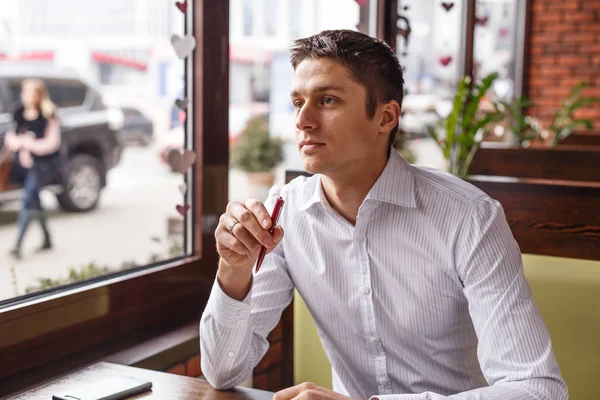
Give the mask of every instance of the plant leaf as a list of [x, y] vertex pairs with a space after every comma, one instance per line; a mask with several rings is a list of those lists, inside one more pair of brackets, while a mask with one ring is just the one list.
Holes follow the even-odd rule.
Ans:
[[469, 101], [466, 107], [463, 120], [463, 128], [466, 128], [470, 126], [479, 108], [479, 105], [482, 99], [493, 83], [500, 75], [496, 72], [483, 78], [480, 84], [476, 88], [475, 94]]
[[453, 107], [451, 112], [448, 116], [446, 122], [446, 131], [447, 141], [450, 149], [454, 145], [455, 141], [456, 128], [463, 109], [466, 98], [467, 93], [468, 85], [470, 81], [469, 77], [465, 77], [460, 80], [457, 87], [457, 91], [454, 98], [453, 103]]

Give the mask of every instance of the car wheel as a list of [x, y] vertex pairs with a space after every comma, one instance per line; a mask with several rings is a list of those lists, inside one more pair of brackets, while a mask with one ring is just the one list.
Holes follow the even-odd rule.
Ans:
[[68, 211], [80, 212], [92, 210], [97, 206], [99, 200], [102, 187], [102, 180], [103, 168], [101, 163], [95, 158], [86, 154], [79, 154], [70, 159], [67, 168], [67, 183], [65, 186], [64, 191], [57, 196], [60, 206], [64, 209]]

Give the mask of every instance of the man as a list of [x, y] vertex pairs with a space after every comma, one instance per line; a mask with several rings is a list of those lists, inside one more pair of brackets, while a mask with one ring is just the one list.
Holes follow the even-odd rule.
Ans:
[[[316, 175], [298, 178], [282, 188], [272, 189], [266, 206], [255, 200], [229, 204], [215, 233], [220, 260], [215, 284], [200, 324], [201, 363], [204, 375], [215, 388], [231, 388], [246, 379], [268, 349], [267, 334], [274, 328], [297, 288], [315, 320], [324, 349], [332, 365], [334, 392], [307, 382], [276, 393], [275, 400], [372, 398], [383, 400], [496, 399], [567, 399], [567, 389], [552, 351], [549, 334], [533, 301], [523, 271], [520, 251], [511, 233], [500, 204], [475, 187], [444, 172], [411, 166], [390, 148], [396, 134], [402, 100], [403, 80], [401, 68], [390, 47], [374, 39], [354, 31], [328, 31], [296, 42], [291, 51], [291, 61], [295, 71], [291, 99], [296, 111], [297, 144], [306, 170]], [[287, 200], [272, 237], [267, 230], [271, 224], [268, 212], [279, 194]], [[251, 272], [262, 244], [270, 251], [258, 273]]]

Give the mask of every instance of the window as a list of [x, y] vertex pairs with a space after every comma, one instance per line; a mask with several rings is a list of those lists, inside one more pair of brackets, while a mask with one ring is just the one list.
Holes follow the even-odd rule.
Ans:
[[[284, 2], [267, 0], [257, 2], [244, 0], [244, 35], [235, 35], [237, 27], [235, 23], [231, 23], [230, 82], [229, 131], [233, 147], [247, 127], [260, 125], [268, 127], [270, 136], [282, 138], [285, 160], [278, 167], [290, 169], [301, 169], [300, 160], [295, 144], [294, 113], [289, 97], [293, 75], [293, 71], [289, 61], [289, 47], [295, 39], [315, 34], [327, 29], [357, 29], [361, 8], [356, 0], [297, 0]], [[251, 183], [244, 171], [236, 167], [232, 167], [229, 178], [230, 200], [241, 200], [250, 196], [262, 199], [266, 198], [269, 184], [261, 185]], [[262, 13], [264, 7], [265, 17], [261, 25], [250, 28], [252, 21], [250, 16]], [[271, 28], [278, 18], [290, 22], [288, 29], [280, 30]], [[230, 0], [230, 6], [233, 13], [238, 0]], [[277, 174], [275, 179], [283, 179], [283, 174]], [[262, 35], [265, 31], [269, 36]], [[256, 19], [257, 24], [262, 20]]]
[[[164, 208], [152, 203], [156, 191], [142, 189], [154, 180], [162, 181], [160, 188], [169, 196], [178, 191], [184, 176], [178, 173], [170, 174], [164, 164], [140, 165], [140, 154], [157, 154], [165, 142], [152, 144], [150, 148], [131, 146], [123, 154], [131, 170], [149, 172], [140, 181], [122, 176], [117, 179], [109, 172], [111, 180], [126, 189], [129, 184], [131, 197], [122, 204], [112, 200], [106, 208], [98, 207], [94, 213], [61, 213], [56, 210], [49, 220], [61, 218], [83, 228], [81, 221], [90, 221], [90, 214], [104, 220], [96, 225], [102, 235], [109, 233], [120, 238], [121, 244], [107, 236], [111, 249], [106, 250], [106, 244], [87, 239], [91, 228], [76, 233], [82, 237], [80, 243], [64, 244], [74, 237], [63, 235], [55, 251], [66, 249], [61, 255], [100, 253], [93, 247], [104, 246], [104, 261], [126, 250], [131, 254], [141, 250], [143, 265], [87, 279], [78, 283], [71, 283], [17, 297], [8, 298], [0, 304], [0, 332], [0, 397], [9, 396], [29, 385], [53, 378], [66, 371], [103, 358], [159, 333], [170, 331], [197, 318], [205, 304], [215, 276], [214, 227], [227, 202], [227, 192], [221, 183], [227, 179], [228, 142], [227, 127], [227, 95], [214, 98], [213, 93], [226, 93], [227, 76], [213, 69], [214, 61], [202, 57], [200, 51], [194, 53], [183, 62], [179, 59], [169, 64], [170, 54], [160, 54], [164, 77], [171, 82], [162, 104], [167, 108], [166, 116], [160, 109], [151, 111], [166, 125], [170, 125], [172, 99], [186, 97], [191, 101], [181, 130], [185, 135], [169, 138], [197, 152], [199, 158], [186, 175], [187, 196], [172, 196], [177, 201]], [[206, 47], [213, 49], [211, 54], [218, 58], [227, 56], [227, 46], [223, 46], [223, 38], [227, 39], [228, 6], [226, 2], [196, 0], [189, 3], [182, 31], [195, 35], [198, 49]], [[161, 232], [170, 227], [176, 239], [183, 239], [183, 251], [179, 257], [160, 256], [148, 265], [146, 241], [148, 232], [154, 225]], [[19, 269], [6, 265], [3, 258], [0, 263], [0, 294], [13, 296], [14, 280], [30, 279], [36, 283], [35, 274], [49, 271], [50, 261], [37, 270], [33, 264]], [[127, 204], [130, 211], [137, 207], [148, 218], [137, 222], [123, 218], [107, 218], [117, 206]], [[115, 88], [111, 91], [99, 84], [99, 90], [111, 109], [115, 107], [115, 96], [125, 89], [125, 94], [148, 101], [138, 91], [127, 93], [131, 88]], [[185, 219], [171, 209], [184, 201], [190, 206]], [[212, 98], [201, 106], [193, 100], [200, 97]], [[0, 225], [0, 235], [5, 232], [10, 225]], [[37, 254], [39, 264], [49, 254]], [[205, 164], [213, 172], [202, 174]], [[170, 37], [166, 37], [165, 46], [170, 46]], [[160, 216], [159, 224], [151, 221]], [[152, 84], [147, 90], [154, 92]], [[174, 120], [181, 117], [174, 113]]]
[[265, 29], [266, 36], [275, 36], [277, 28], [277, 17], [278, 9], [277, 4], [278, 4], [276, 0], [264, 0]]
[[52, 79], [50, 80], [46, 80], [46, 82], [50, 96], [59, 108], [79, 107], [82, 106], [86, 96], [87, 88], [83, 82], [76, 80], [56, 80]]
[[478, 3], [477, 10], [475, 28], [474, 59], [474, 76], [479, 79], [493, 72], [498, 72], [500, 76], [492, 88], [493, 96], [500, 100], [509, 100], [520, 94], [521, 90], [519, 86], [520, 79], [516, 79], [521, 69], [518, 65], [518, 39], [520, 27], [518, 22], [520, 17], [519, 3], [515, 0], [505, 0], [495, 1], [485, 0]]
[[254, 27], [253, 4], [252, 0], [243, 0], [243, 32], [244, 36], [251, 36], [253, 33]]
[[0, 114], [6, 113], [8, 110], [7, 106], [6, 102], [7, 103], [1, 88], [0, 89]]
[[[429, 136], [427, 128], [447, 116], [450, 111], [458, 80], [468, 73], [467, 57], [469, 56], [466, 39], [473, 29], [474, 38], [473, 59], [473, 78], [477, 81], [494, 72], [498, 72], [499, 76], [482, 102], [482, 107], [491, 107], [490, 100], [509, 100], [520, 94], [522, 82], [522, 64], [524, 49], [524, 39], [525, 3], [511, 0], [484, 0], [476, 2], [474, 26], [467, 26], [468, 3], [464, 1], [444, 2], [430, 1], [398, 0], [397, 14], [401, 17], [398, 22], [399, 33], [396, 39], [396, 50], [404, 69], [407, 93], [404, 99], [400, 126], [408, 140], [407, 146], [413, 151], [415, 163], [446, 170], [447, 164], [438, 146]], [[409, 35], [403, 35], [408, 29]]]
[[289, 33], [291, 38], [296, 38], [300, 37], [300, 32], [301, 27], [300, 26], [302, 18], [304, 5], [304, 0], [290, 0], [288, 5], [289, 9], [294, 11], [288, 13], [289, 17], [289, 23], [290, 31]]
[[[77, 107], [82, 106], [86, 96], [87, 90], [85, 84], [77, 80], [69, 80], [43, 79], [47, 87], [51, 100], [60, 108]], [[11, 94], [11, 98], [20, 103], [21, 95], [21, 88], [23, 80], [27, 78], [24, 74], [21, 79], [11, 79], [9, 82], [9, 89]]]
[[405, 30], [410, 27], [408, 40], [400, 34], [396, 39], [398, 56], [404, 69], [406, 88], [409, 94], [436, 96], [440, 98], [446, 98], [453, 95], [455, 85], [462, 72], [462, 51], [461, 47], [464, 21], [463, 10], [463, 1], [452, 1], [452, 8], [447, 9], [437, 1], [429, 0], [420, 1], [402, 0], [398, 2], [398, 13], [402, 18], [398, 23], [398, 27]]
[[412, 162], [416, 164], [442, 169], [447, 167], [441, 151], [433, 140], [428, 137], [427, 126], [435, 123], [449, 112], [457, 83], [464, 70], [464, 38], [466, 16], [464, 11], [465, 1], [461, 0], [443, 3], [436, 0], [398, 0], [397, 14], [401, 17], [396, 24], [399, 30], [396, 40], [396, 51], [404, 70], [405, 86], [405, 94], [402, 107], [402, 117], [398, 126], [405, 132], [407, 142], [405, 147], [410, 149]]
[[[63, 180], [58, 173], [41, 189], [39, 205], [47, 223], [43, 224], [22, 209], [21, 191], [26, 173], [0, 194], [0, 241], [3, 245], [0, 258], [0, 306], [35, 295], [40, 295], [134, 269], [157, 265], [192, 254], [189, 234], [190, 218], [194, 213], [191, 197], [191, 166], [187, 165], [178, 170], [169, 163], [169, 153], [194, 149], [194, 140], [188, 133], [192, 117], [185, 118], [175, 104], [186, 85], [186, 63], [191, 63], [190, 58], [183, 61], [172, 51], [150, 52], [151, 46], [170, 49], [170, 34], [158, 38], [156, 32], [143, 32], [133, 36], [135, 24], [145, 26], [157, 13], [145, 13], [146, 2], [132, 2], [125, 6], [117, 1], [90, 4], [60, 1], [42, 13], [31, 7], [18, 8], [18, 12], [6, 17], [10, 26], [17, 26], [21, 20], [42, 19], [42, 27], [61, 25], [67, 31], [77, 31], [85, 20], [85, 27], [77, 43], [60, 40], [61, 34], [44, 29], [44, 34], [32, 33], [29, 41], [15, 41], [14, 54], [28, 54], [28, 59], [19, 63], [7, 84], [13, 100], [20, 102], [22, 80], [29, 78], [39, 78], [45, 82], [51, 100], [59, 107], [62, 139], [66, 154], [62, 162]], [[176, 8], [179, 17], [173, 20], [180, 37], [187, 23]], [[121, 108], [143, 113], [133, 119]], [[20, 214], [28, 224], [18, 226], [16, 216]], [[162, 66], [157, 74], [149, 69], [149, 64]], [[35, 53], [26, 48], [27, 43], [37, 43]], [[188, 19], [193, 11], [193, 4], [188, 3]], [[102, 32], [100, 43], [93, 32]], [[192, 101], [193, 91], [188, 90], [186, 96]], [[169, 19], [171, 14], [164, 13], [164, 18]]]
[[16, 102], [20, 101], [21, 80], [11, 79], [7, 81], [9, 96], [9, 97], [13, 103]]

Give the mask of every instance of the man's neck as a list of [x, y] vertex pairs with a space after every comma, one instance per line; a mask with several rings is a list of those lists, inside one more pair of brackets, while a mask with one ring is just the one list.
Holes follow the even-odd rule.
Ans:
[[367, 158], [366, 162], [358, 163], [344, 168], [344, 172], [337, 174], [331, 174], [323, 175], [321, 180], [324, 193], [329, 203], [332, 207], [336, 211], [353, 225], [355, 225], [358, 211], [365, 198], [383, 171], [387, 163], [388, 157], [377, 157], [373, 159]]

